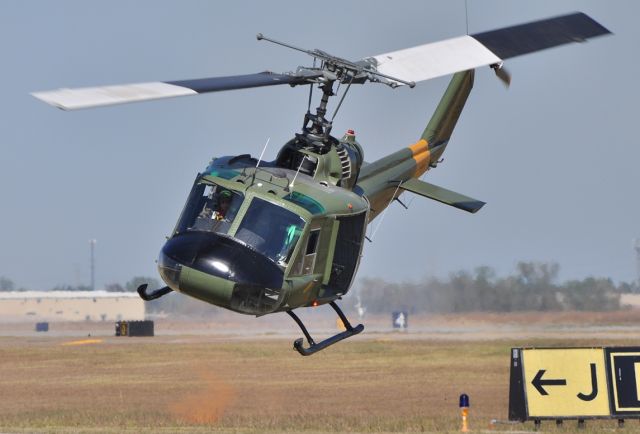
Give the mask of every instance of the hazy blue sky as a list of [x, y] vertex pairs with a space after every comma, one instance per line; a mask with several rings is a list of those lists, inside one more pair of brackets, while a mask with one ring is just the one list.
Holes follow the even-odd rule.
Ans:
[[[269, 136], [268, 160], [300, 128], [306, 104], [306, 89], [281, 87], [231, 92], [75, 112], [59, 111], [30, 97], [29, 92], [49, 89], [249, 73], [265, 70], [286, 71], [311, 63], [303, 54], [254, 40], [257, 32], [304, 47], [321, 49], [353, 59], [465, 34], [464, 2], [460, 0], [398, 2], [378, 1], [273, 2], [141, 1], [48, 1], [0, 1], [0, 50], [2, 54], [0, 120], [0, 273], [29, 288], [46, 289], [58, 284], [88, 283], [88, 239], [97, 238], [97, 283], [123, 282], [135, 275], [155, 275], [155, 257], [178, 216], [195, 175], [214, 156], [244, 153], [258, 154]], [[366, 245], [360, 275], [414, 280], [428, 274], [444, 275], [454, 270], [487, 264], [507, 274], [518, 260], [556, 261], [562, 265], [562, 279], [598, 275], [628, 281], [636, 276], [632, 239], [640, 234], [638, 98], [639, 88], [640, 1], [542, 1], [470, 0], [469, 15], [471, 33], [581, 10], [608, 27], [615, 35], [510, 60], [506, 65], [514, 75], [511, 89], [506, 91], [488, 68], [478, 70], [475, 87], [445, 155], [445, 161], [425, 179], [489, 203], [475, 216], [423, 199], [414, 199], [408, 212], [394, 203], [372, 243]], [[355, 129], [369, 162], [416, 141], [448, 81], [448, 77], [420, 84], [414, 89], [370, 85], [352, 90], [333, 129], [339, 135], [348, 128]]]

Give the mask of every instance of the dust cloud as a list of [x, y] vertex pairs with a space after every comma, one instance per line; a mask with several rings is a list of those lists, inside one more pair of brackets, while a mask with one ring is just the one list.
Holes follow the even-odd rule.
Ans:
[[204, 370], [199, 370], [200, 384], [197, 389], [183, 397], [169, 406], [169, 410], [173, 415], [182, 420], [189, 423], [200, 424], [209, 424], [217, 422], [223, 415], [227, 408], [232, 404], [235, 399], [236, 393], [233, 387], [229, 384], [221, 380], [211, 373]]

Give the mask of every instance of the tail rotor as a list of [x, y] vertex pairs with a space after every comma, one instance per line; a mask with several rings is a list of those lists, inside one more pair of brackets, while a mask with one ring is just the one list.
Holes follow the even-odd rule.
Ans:
[[490, 65], [497, 77], [503, 84], [507, 89], [510, 86], [512, 77], [510, 72], [504, 67], [504, 62], [494, 64]]

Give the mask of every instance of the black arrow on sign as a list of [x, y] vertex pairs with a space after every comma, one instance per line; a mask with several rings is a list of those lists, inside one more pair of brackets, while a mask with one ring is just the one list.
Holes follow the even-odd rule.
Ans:
[[548, 395], [548, 392], [541, 386], [564, 386], [567, 384], [565, 379], [549, 379], [543, 380], [542, 377], [547, 370], [540, 369], [537, 373], [531, 383], [537, 390], [541, 395]]

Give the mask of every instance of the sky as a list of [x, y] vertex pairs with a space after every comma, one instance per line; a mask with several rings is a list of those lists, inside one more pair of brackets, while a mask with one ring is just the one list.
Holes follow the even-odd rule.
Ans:
[[[465, 34], [464, 0], [387, 2], [377, 1], [324, 1], [322, 7], [299, 1], [55, 1], [3, 0], [0, 4], [0, 50], [2, 54], [0, 120], [0, 275], [33, 290], [89, 283], [89, 239], [96, 239], [96, 284], [123, 283], [137, 275], [157, 276], [154, 260], [177, 219], [194, 178], [212, 157], [245, 153], [259, 155], [266, 140], [271, 139], [264, 159], [274, 159], [280, 146], [300, 130], [308, 98], [305, 88], [275, 87], [227, 92], [73, 112], [59, 111], [32, 98], [28, 93], [59, 88], [186, 79], [270, 71], [284, 72], [312, 62], [304, 54], [255, 40], [256, 32], [303, 47], [318, 48], [354, 60], [373, 55]], [[392, 203], [372, 242], [366, 244], [359, 275], [405, 282], [486, 264], [507, 275], [520, 260], [560, 263], [562, 280], [602, 275], [626, 282], [637, 277], [633, 239], [640, 236], [638, 107], [640, 66], [638, 58], [640, 1], [543, 1], [468, 0], [469, 33], [473, 33], [582, 10], [615, 34], [506, 61], [514, 80], [506, 91], [489, 68], [478, 69], [473, 91], [444, 156], [445, 161], [424, 180], [488, 202], [475, 216], [422, 198], [405, 197], [409, 210]], [[369, 162], [416, 142], [450, 79], [445, 77], [398, 89], [373, 84], [353, 88], [333, 126], [336, 135], [353, 128]]]

